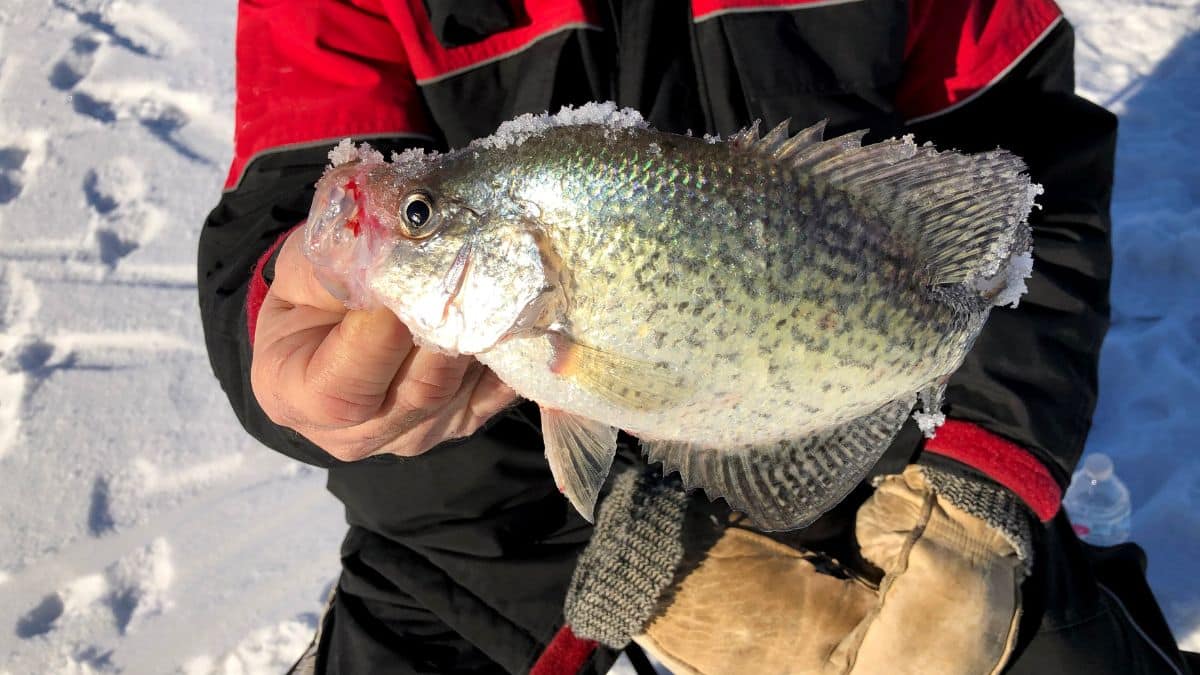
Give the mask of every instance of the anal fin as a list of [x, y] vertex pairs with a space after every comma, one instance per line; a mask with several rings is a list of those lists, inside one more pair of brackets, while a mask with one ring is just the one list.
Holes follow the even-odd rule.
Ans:
[[594, 511], [599, 491], [610, 471], [616, 450], [618, 430], [614, 427], [564, 412], [542, 407], [541, 412], [542, 429], [546, 455], [553, 476], [559, 488], [581, 515], [590, 522], [594, 520]]
[[679, 471], [686, 488], [702, 488], [710, 498], [722, 497], [735, 509], [748, 515], [756, 526], [765, 530], [789, 530], [807, 526], [842, 500], [867, 474], [897, 434], [913, 407], [915, 401], [908, 399], [887, 404], [871, 414], [811, 436], [762, 446], [746, 446], [727, 448], [708, 448], [693, 443], [642, 440], [642, 446], [651, 461], [662, 461], [665, 471]]

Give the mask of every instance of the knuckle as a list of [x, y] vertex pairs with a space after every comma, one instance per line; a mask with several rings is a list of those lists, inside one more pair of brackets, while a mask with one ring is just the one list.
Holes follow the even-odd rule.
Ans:
[[313, 408], [316, 416], [325, 424], [337, 426], [351, 426], [363, 423], [370, 419], [377, 413], [380, 400], [378, 396], [368, 397], [349, 395], [340, 391], [318, 391], [314, 393]]
[[375, 448], [364, 442], [345, 442], [337, 444], [333, 444], [323, 448], [333, 457], [339, 461], [348, 462], [352, 462], [360, 460], [368, 456], [374, 452]]
[[440, 407], [450, 402], [456, 395], [461, 384], [461, 377], [457, 376], [458, 372], [451, 366], [434, 367], [425, 373], [415, 374], [407, 380], [405, 384], [409, 397], [409, 401], [417, 407]]
[[350, 311], [337, 326], [339, 337], [348, 345], [353, 345], [361, 355], [371, 359], [390, 359], [397, 353], [407, 353], [409, 346], [404, 339], [407, 330], [399, 320], [388, 309]]

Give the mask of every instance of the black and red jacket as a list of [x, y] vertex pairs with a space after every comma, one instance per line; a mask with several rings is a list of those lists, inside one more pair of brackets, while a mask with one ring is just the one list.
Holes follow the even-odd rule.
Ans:
[[[271, 245], [304, 218], [330, 146], [345, 137], [367, 139], [384, 152], [414, 145], [442, 149], [461, 146], [517, 115], [603, 99], [636, 108], [659, 130], [728, 134], [759, 118], [769, 127], [791, 117], [794, 131], [827, 118], [831, 134], [870, 128], [868, 141], [910, 132], [943, 148], [977, 151], [1004, 147], [1023, 157], [1045, 192], [1031, 218], [1035, 239], [1035, 272], [1019, 308], [996, 311], [948, 390], [946, 426], [927, 444], [907, 428], [876, 470], [892, 472], [925, 452], [926, 461], [964, 464], [1017, 492], [1043, 522], [1049, 554], [1038, 557], [1043, 580], [1080, 563], [1056, 548], [1065, 536], [1058, 502], [1084, 444], [1096, 398], [1098, 350], [1107, 326], [1110, 254], [1108, 209], [1116, 128], [1114, 116], [1073, 95], [1072, 31], [1051, 0], [694, 0], [690, 3], [589, 0], [242, 0], [238, 6], [236, 149], [222, 198], [204, 225], [199, 252], [200, 301], [212, 365], [245, 428], [269, 447], [329, 470], [329, 489], [344, 502], [349, 523], [336, 607], [323, 640], [321, 664], [332, 672], [527, 672], [559, 629], [566, 583], [591, 530], [558, 495], [543, 456], [535, 410], [518, 409], [500, 416], [474, 436], [412, 459], [378, 458], [343, 464], [291, 431], [268, 422], [249, 389], [250, 349], [257, 311], [271, 276]], [[1026, 585], [1033, 616], [1021, 643], [1036, 654], [1038, 630], [1061, 620], [1063, 579], [1049, 585], [1036, 578]], [[612, 654], [564, 651], [569, 668], [603, 670]], [[846, 517], [835, 511], [807, 531], [813, 540], [836, 537]], [[1092, 589], [1090, 601], [1102, 615], [1103, 599]]]

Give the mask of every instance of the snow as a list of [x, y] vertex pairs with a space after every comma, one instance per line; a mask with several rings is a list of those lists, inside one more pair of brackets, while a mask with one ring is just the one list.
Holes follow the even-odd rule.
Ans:
[[[322, 474], [262, 448], [241, 430], [209, 371], [196, 309], [194, 259], [199, 226], [218, 195], [231, 150], [234, 2], [198, 3], [181, 0], [7, 0], [0, 10], [0, 422], [0, 673], [279, 673], [304, 650], [338, 569], [338, 545], [344, 526], [341, 508], [324, 490]], [[1115, 223], [1114, 323], [1100, 364], [1102, 393], [1088, 449], [1108, 453], [1133, 494], [1133, 537], [1149, 551], [1149, 578], [1182, 644], [1200, 650], [1200, 582], [1191, 571], [1200, 555], [1200, 465], [1194, 453], [1200, 428], [1200, 164], [1194, 157], [1200, 130], [1200, 4], [1197, 0], [1061, 0], [1078, 29], [1079, 87], [1123, 118], [1113, 208]], [[539, 115], [502, 130], [493, 143], [517, 143], [547, 125], [590, 118], [618, 126], [641, 124], [615, 107], [551, 121]]]
[[374, 163], [383, 162], [383, 154], [373, 150], [368, 143], [362, 143], [356, 146], [348, 137], [340, 141], [329, 154], [330, 163], [334, 168], [356, 160], [366, 163]]
[[213, 673], [280, 673], [303, 650], [338, 567], [338, 546], [344, 525], [340, 505], [324, 491], [322, 475], [265, 450], [241, 431], [208, 367], [196, 306], [195, 249], [200, 224], [218, 197], [231, 150], [234, 2], [63, 0], [54, 3], [10, 0], [0, 4], [0, 369], [0, 668], [9, 673], [174, 672], [208, 658]]
[[614, 102], [590, 102], [577, 107], [567, 106], [554, 113], [524, 114], [501, 124], [492, 135], [474, 141], [468, 146], [472, 149], [502, 149], [512, 146], [519, 146], [525, 141], [552, 128], [577, 125], [601, 125], [613, 130], [628, 128], [646, 128], [648, 124], [637, 110], [630, 108], [619, 108]]
[[1026, 280], [1032, 276], [1034, 261], [1032, 254], [1028, 252], [1023, 252], [1014, 256], [1006, 268], [1005, 285], [993, 300], [993, 304], [1000, 307], [1007, 306], [1013, 308], [1018, 307], [1020, 298], [1027, 292]]

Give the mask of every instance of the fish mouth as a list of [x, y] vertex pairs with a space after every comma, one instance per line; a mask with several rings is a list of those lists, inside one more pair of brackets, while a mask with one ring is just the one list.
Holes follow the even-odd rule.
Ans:
[[370, 167], [359, 161], [330, 170], [319, 182], [304, 229], [304, 253], [314, 266], [317, 278], [331, 294], [351, 307], [365, 307], [369, 305], [366, 289], [366, 273], [377, 252], [378, 240], [369, 218], [363, 187], [366, 174]]

